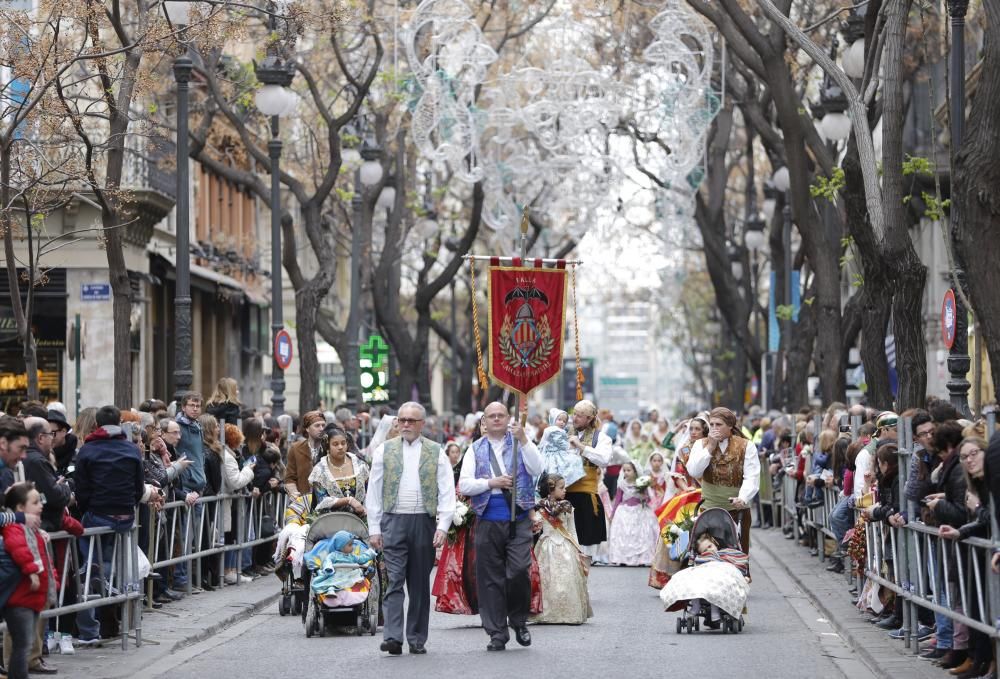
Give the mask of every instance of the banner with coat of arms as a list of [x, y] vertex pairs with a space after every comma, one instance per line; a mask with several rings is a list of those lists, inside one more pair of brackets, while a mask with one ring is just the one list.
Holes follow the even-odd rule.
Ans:
[[489, 319], [489, 365], [490, 377], [505, 388], [523, 395], [555, 378], [561, 370], [564, 329], [566, 274], [565, 268], [551, 268], [512, 266], [490, 266], [488, 279]]

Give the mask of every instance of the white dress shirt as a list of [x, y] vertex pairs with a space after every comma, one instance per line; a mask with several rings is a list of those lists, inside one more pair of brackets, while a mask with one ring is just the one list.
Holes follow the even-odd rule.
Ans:
[[[407, 442], [404, 438], [402, 447], [403, 471], [393, 513], [422, 513], [426, 511], [420, 489], [419, 466], [422, 449], [421, 439], [417, 438], [414, 442]], [[383, 513], [382, 499], [384, 475], [384, 444], [376, 449], [373, 455], [365, 504], [370, 535], [381, 535], [381, 520]], [[445, 532], [450, 528], [456, 504], [454, 481], [452, 466], [442, 449], [439, 453], [437, 468], [438, 501], [436, 510], [437, 514], [437, 529]]]
[[[760, 475], [760, 463], [756, 446], [753, 442], [748, 441], [744, 457], [743, 480], [738, 495], [741, 500], [749, 505], [751, 501], [759, 491]], [[692, 448], [686, 467], [692, 477], [701, 480], [711, 461], [711, 454], [704, 444], [709, 439], [705, 438], [696, 442]], [[723, 453], [728, 449], [729, 439], [727, 439], [718, 446]]]
[[[463, 460], [459, 480], [459, 492], [468, 497], [479, 495], [489, 490], [489, 479], [482, 479], [476, 478], [476, 465], [474, 451], [470, 448], [471, 454], [466, 454]], [[544, 459], [535, 445], [530, 440], [524, 444], [518, 443], [519, 457], [528, 473], [533, 478], [538, 477], [544, 469], [545, 465]], [[497, 461], [498, 467], [504, 476], [508, 473], [503, 457], [504, 438], [498, 440], [488, 439], [494, 459]], [[502, 489], [494, 488], [492, 494], [502, 494]], [[490, 470], [492, 478], [492, 465]]]
[[599, 433], [596, 445], [590, 445], [593, 443], [592, 434], [587, 434], [587, 440], [584, 440], [577, 435], [580, 441], [587, 446], [581, 451], [581, 455], [599, 468], [604, 469], [611, 463], [614, 452], [612, 439], [606, 434], [602, 432]]

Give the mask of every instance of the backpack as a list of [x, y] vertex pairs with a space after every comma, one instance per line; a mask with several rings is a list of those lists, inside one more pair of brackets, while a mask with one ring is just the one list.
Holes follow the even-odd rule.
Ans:
[[7, 551], [4, 544], [2, 536], [0, 536], [0, 612], [4, 609], [7, 602], [21, 580], [22, 574], [20, 569], [14, 562]]

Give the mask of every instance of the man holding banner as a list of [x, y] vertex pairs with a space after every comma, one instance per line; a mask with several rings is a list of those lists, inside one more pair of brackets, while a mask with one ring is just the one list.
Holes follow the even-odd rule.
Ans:
[[[529, 441], [519, 420], [512, 421], [503, 403], [493, 402], [486, 407], [483, 417], [487, 434], [473, 444], [472, 453], [465, 456], [459, 478], [459, 492], [470, 498], [477, 520], [475, 529], [476, 573], [480, 616], [485, 630], [490, 637], [487, 651], [503, 651], [509, 638], [508, 625], [513, 628], [517, 642], [523, 646], [531, 645], [531, 637], [526, 625], [530, 606], [531, 591], [529, 571], [531, 563], [532, 530], [528, 514], [534, 505], [534, 479], [544, 470], [544, 460], [534, 444]], [[511, 515], [510, 504], [512, 487], [516, 508], [514, 532], [510, 531]], [[519, 454], [516, 464], [513, 457], [516, 439]]]

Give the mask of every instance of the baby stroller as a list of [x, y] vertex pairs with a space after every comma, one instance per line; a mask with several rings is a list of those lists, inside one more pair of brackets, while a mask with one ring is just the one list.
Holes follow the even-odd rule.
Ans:
[[[668, 604], [667, 610], [683, 610], [676, 623], [676, 633], [701, 631], [701, 620], [705, 621], [706, 627], [719, 628], [726, 634], [742, 632], [744, 622], [740, 612], [745, 604], [748, 587], [739, 570], [710, 568], [706, 571], [694, 569], [697, 545], [700, 537], [707, 533], [715, 539], [719, 549], [741, 549], [737, 526], [730, 513], [718, 507], [704, 511], [696, 518], [690, 532], [690, 546], [687, 557], [687, 566], [671, 580], [661, 593], [662, 597]], [[713, 605], [718, 609], [719, 619], [713, 622], [711, 616]]]
[[290, 615], [301, 615], [308, 599], [307, 589], [303, 584], [303, 579], [295, 579], [290, 557], [279, 565], [275, 572], [281, 582], [281, 595], [278, 602], [279, 608], [279, 615], [283, 616]]
[[[307, 637], [317, 636], [327, 636], [332, 627], [339, 625], [355, 627], [356, 634], [360, 636], [365, 632], [371, 635], [376, 635], [381, 610], [382, 590], [380, 577], [382, 555], [376, 557], [374, 572], [366, 576], [367, 596], [362, 603], [351, 606], [331, 606], [324, 602], [324, 597], [313, 592], [310, 585], [313, 575], [309, 568], [303, 567], [303, 587], [306, 599], [301, 613]], [[317, 518], [310, 527], [305, 546], [307, 554], [319, 542], [333, 536], [339, 531], [347, 531], [363, 542], [367, 542], [369, 536], [366, 522], [354, 514], [342, 512], [330, 512]], [[336, 564], [336, 568], [358, 568], [357, 564]]]

